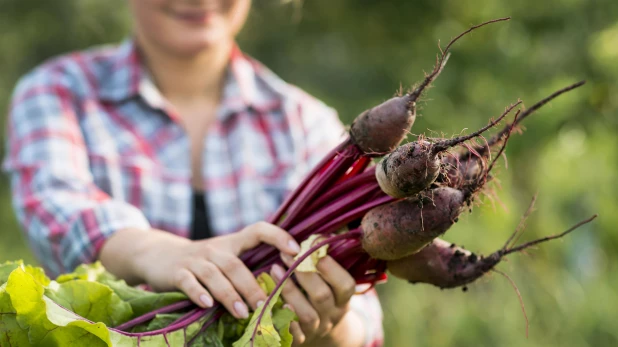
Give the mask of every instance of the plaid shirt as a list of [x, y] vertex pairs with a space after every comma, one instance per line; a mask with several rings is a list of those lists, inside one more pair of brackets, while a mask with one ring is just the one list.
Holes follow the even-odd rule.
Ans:
[[[52, 59], [20, 79], [13, 96], [8, 123], [8, 149], [3, 168], [11, 174], [14, 208], [35, 254], [52, 276], [69, 271], [81, 263], [94, 261], [105, 240], [117, 230], [128, 228], [157, 228], [188, 238], [192, 219], [192, 195], [189, 139], [172, 109], [156, 88], [141, 64], [134, 42], [129, 39], [121, 45], [101, 47]], [[234, 232], [249, 224], [266, 219], [282, 202], [284, 198], [325, 154], [342, 140], [344, 129], [334, 110], [284, 81], [236, 48], [231, 57], [221, 104], [215, 123], [205, 138], [202, 173], [212, 230], [219, 235]], [[381, 311], [375, 292], [353, 298], [352, 304], [368, 321], [368, 345], [381, 346]]]

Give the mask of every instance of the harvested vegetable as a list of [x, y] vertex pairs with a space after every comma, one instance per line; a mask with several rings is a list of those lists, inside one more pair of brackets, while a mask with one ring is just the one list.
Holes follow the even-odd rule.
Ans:
[[428, 188], [438, 177], [441, 167], [441, 153], [452, 147], [479, 136], [490, 128], [496, 125], [522, 102], [517, 102], [507, 108], [501, 116], [490, 124], [467, 136], [462, 136], [452, 139], [446, 139], [434, 142], [429, 142], [425, 140], [414, 141], [402, 146], [382, 159], [376, 170], [377, 180], [382, 190], [389, 195], [396, 198], [411, 197]]
[[[408, 281], [413, 284], [420, 283], [426, 283], [441, 288], [452, 288], [464, 286], [476, 280], [493, 269], [507, 255], [518, 252], [537, 244], [562, 237], [583, 225], [590, 222], [598, 216], [594, 215], [570, 228], [561, 234], [546, 237], [517, 246], [509, 246], [508, 241], [504, 247], [488, 256], [478, 255], [441, 239], [437, 239], [417, 253], [407, 257], [388, 262], [387, 267], [390, 272], [397, 277]], [[510, 237], [509, 241], [514, 240]]]
[[374, 208], [365, 215], [362, 221], [361, 227], [363, 231], [362, 246], [364, 251], [374, 258], [384, 260], [395, 260], [417, 252], [433, 240], [448, 230], [456, 221], [464, 206], [464, 194], [459, 190], [446, 187], [434, 189], [426, 194], [421, 194], [418, 198], [402, 200]]

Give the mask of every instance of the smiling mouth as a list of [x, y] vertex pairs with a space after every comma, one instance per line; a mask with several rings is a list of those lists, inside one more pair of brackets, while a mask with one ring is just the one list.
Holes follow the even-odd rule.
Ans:
[[174, 17], [184, 22], [195, 25], [200, 24], [205, 24], [209, 22], [217, 15], [217, 11], [211, 10], [199, 10], [195, 11], [176, 11], [172, 13]]

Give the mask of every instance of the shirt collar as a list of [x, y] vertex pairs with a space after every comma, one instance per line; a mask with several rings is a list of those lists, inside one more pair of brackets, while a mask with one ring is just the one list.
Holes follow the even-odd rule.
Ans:
[[[142, 63], [139, 52], [133, 39], [126, 39], [113, 53], [109, 60], [108, 71], [100, 85], [99, 96], [102, 100], [114, 102], [121, 102], [139, 95], [153, 108], [165, 108], [165, 101], [158, 89], [153, 82]], [[223, 117], [250, 109], [261, 109], [270, 108], [276, 101], [276, 97], [273, 93], [269, 93], [268, 88], [260, 88], [260, 74], [263, 68], [242, 52], [238, 46], [234, 45], [227, 70], [219, 116]]]
[[132, 39], [127, 39], [111, 53], [106, 65], [106, 73], [102, 78], [99, 90], [99, 98], [106, 101], [117, 102], [122, 102], [139, 94], [140, 84], [142, 80], [145, 76], [140, 61], [139, 55]]

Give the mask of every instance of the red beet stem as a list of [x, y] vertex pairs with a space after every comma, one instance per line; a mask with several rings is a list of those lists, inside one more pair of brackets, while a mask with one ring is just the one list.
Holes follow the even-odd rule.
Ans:
[[290, 206], [288, 213], [280, 224], [280, 228], [287, 229], [299, 220], [298, 215], [301, 214], [306, 205], [316, 197], [322, 194], [347, 171], [354, 162], [360, 157], [361, 153], [359, 149], [355, 146], [351, 146], [343, 151], [343, 153], [334, 159], [332, 163], [322, 175], [316, 177], [311, 183], [307, 185]]
[[[335, 232], [342, 227], [349, 223], [362, 217], [368, 211], [378, 206], [394, 201], [395, 199], [380, 192], [382, 194], [380, 197], [372, 198], [366, 203], [352, 210], [342, 214], [334, 214], [339, 216], [331, 220], [318, 221], [317, 228], [313, 229], [311, 225], [301, 228], [295, 228], [290, 230], [290, 233], [298, 240], [303, 240], [312, 234], [323, 234]], [[246, 263], [248, 267], [252, 268], [264, 262], [268, 262], [272, 257], [278, 257], [278, 250], [270, 246], [267, 250], [262, 250], [262, 252], [253, 259], [247, 261]]]
[[339, 199], [345, 194], [349, 193], [349, 192], [367, 184], [375, 184], [377, 187], [377, 182], [375, 178], [375, 167], [371, 167], [366, 171], [354, 177], [348, 179], [336, 185], [318, 198], [308, 206], [306, 207], [307, 215], [312, 213], [321, 207], [337, 199]]
[[125, 331], [130, 329], [133, 327], [148, 321], [154, 318], [158, 314], [169, 313], [181, 310], [189, 307], [195, 305], [189, 300], [185, 300], [172, 304], [168, 305], [142, 315], [124, 323], [114, 328], [116, 329]]
[[321, 160], [303, 180], [295, 190], [287, 197], [283, 203], [269, 220], [271, 223], [276, 224], [281, 218], [285, 213], [290, 206], [309, 183], [309, 182], [313, 180], [317, 173], [342, 151], [346, 148], [352, 144], [350, 139], [347, 138]]

